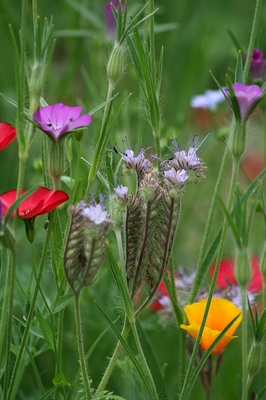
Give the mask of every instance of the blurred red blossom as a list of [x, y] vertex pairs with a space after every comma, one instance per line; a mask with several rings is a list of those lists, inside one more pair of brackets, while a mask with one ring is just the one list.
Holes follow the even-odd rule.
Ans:
[[10, 144], [16, 137], [16, 128], [11, 125], [8, 123], [4, 122], [0, 122], [0, 151], [2, 150]]
[[[221, 288], [225, 288], [231, 285], [238, 285], [236, 280], [234, 271], [235, 261], [234, 259], [223, 259], [220, 264], [220, 266], [216, 283], [216, 287]], [[248, 292], [259, 293], [262, 291], [263, 282], [262, 275], [259, 268], [259, 258], [253, 255], [250, 260], [252, 272], [251, 280], [248, 286]], [[210, 269], [210, 273], [212, 277], [215, 267], [215, 263], [213, 263]]]
[[[25, 200], [21, 202], [19, 206], [17, 211], [19, 218], [24, 219], [31, 219], [39, 215], [45, 214], [51, 211], [57, 207], [61, 204], [67, 201], [69, 197], [66, 193], [60, 190], [55, 191], [44, 187], [40, 187], [34, 192]], [[0, 201], [2, 205], [2, 215], [5, 215], [7, 211], [10, 207], [15, 201], [17, 197], [17, 190], [15, 189], [3, 193], [0, 197]], [[25, 194], [27, 190], [23, 190], [21, 194]], [[14, 213], [12, 213], [10, 217], [14, 217]]]

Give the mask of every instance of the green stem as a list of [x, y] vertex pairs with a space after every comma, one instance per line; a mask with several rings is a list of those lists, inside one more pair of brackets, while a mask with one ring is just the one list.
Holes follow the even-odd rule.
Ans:
[[[188, 398], [188, 394], [191, 390], [190, 385], [190, 379], [193, 369], [203, 331], [206, 321], [210, 305], [215, 289], [216, 282], [220, 265], [222, 258], [225, 240], [228, 224], [226, 217], [225, 216], [222, 228], [222, 232], [217, 255], [216, 264], [211, 283], [208, 297], [204, 314], [196, 341], [193, 350], [185, 378], [180, 398], [180, 400], [184, 400]], [[230, 211], [233, 203], [234, 194], [236, 186], [240, 163], [240, 159], [233, 158], [233, 168], [230, 187], [227, 204], [227, 209]]]
[[253, 21], [252, 29], [249, 44], [246, 61], [245, 64], [243, 76], [243, 83], [245, 84], [247, 81], [248, 76], [250, 68], [251, 61], [257, 33], [258, 29], [260, 16], [262, 3], [262, 0], [257, 0], [256, 3], [255, 11]]
[[[1, 322], [1, 330], [3, 329], [3, 332], [1, 331], [1, 336], [3, 336], [1, 339], [1, 351], [3, 346], [3, 338], [6, 333], [6, 340], [5, 344], [6, 350], [6, 355], [5, 372], [3, 394], [3, 398], [7, 398], [4, 396], [6, 395], [10, 372], [11, 345], [12, 340], [12, 336], [13, 310], [13, 304], [15, 283], [16, 271], [16, 253], [15, 249], [11, 249], [11, 253], [9, 258], [8, 267], [7, 277], [5, 291], [6, 300], [4, 297], [4, 302], [3, 306]], [[3, 312], [7, 312], [4, 316]], [[3, 326], [2, 324], [3, 320]]]
[[92, 160], [88, 178], [88, 182], [86, 191], [85, 195], [85, 199], [88, 199], [90, 192], [91, 186], [94, 178], [99, 168], [103, 153], [105, 144], [106, 144], [108, 137], [108, 133], [107, 124], [109, 119], [113, 101], [111, 100], [114, 90], [115, 85], [109, 81], [106, 101], [107, 103], [104, 108], [103, 118], [99, 137], [94, 154]]
[[80, 296], [80, 291], [79, 291], [74, 294], [75, 318], [76, 326], [77, 340], [79, 355], [81, 370], [83, 379], [83, 383], [85, 388], [86, 395], [86, 399], [88, 400], [92, 399], [92, 395], [90, 385], [89, 378], [86, 366], [83, 343], [81, 327], [81, 323], [80, 306], [79, 302]]
[[142, 360], [142, 365], [144, 369], [144, 372], [146, 376], [148, 383], [151, 392], [152, 400], [159, 400], [159, 399], [154, 381], [150, 370], [146, 360], [139, 338], [135, 322], [131, 323], [131, 327], [136, 345], [138, 350], [138, 353]]
[[217, 179], [213, 194], [209, 212], [207, 221], [203, 236], [198, 259], [196, 276], [191, 290], [189, 299], [188, 303], [190, 304], [194, 302], [197, 296], [200, 287], [206, 275], [207, 271], [203, 270], [204, 267], [203, 262], [207, 247], [207, 244], [211, 226], [213, 219], [216, 204], [222, 181], [227, 163], [229, 153], [227, 147], [226, 147]]
[[247, 387], [248, 381], [247, 359], [248, 357], [248, 331], [247, 310], [247, 288], [245, 287], [241, 287], [241, 293], [242, 315], [242, 322], [241, 327], [242, 341], [242, 395], [241, 399], [243, 400], [247, 400], [248, 398], [248, 385]]
[[35, 310], [35, 307], [39, 291], [40, 283], [44, 268], [47, 253], [49, 244], [49, 241], [53, 226], [55, 210], [51, 212], [51, 216], [46, 238], [44, 243], [42, 255], [41, 257], [39, 270], [36, 282], [35, 288], [31, 302], [30, 308], [24, 332], [22, 338], [20, 346], [16, 359], [11, 378], [7, 395], [6, 399], [12, 399], [13, 394], [13, 390], [18, 372], [19, 372], [20, 365], [24, 351], [27, 341], [28, 335]]
[[[99, 385], [96, 391], [96, 394], [98, 394], [105, 389], [106, 386], [110, 377], [115, 366], [121, 350], [123, 346], [121, 342], [119, 340], [114, 351], [107, 367]], [[126, 315], [125, 317], [123, 329], [121, 333], [122, 339], [126, 339], [131, 327], [128, 319]]]

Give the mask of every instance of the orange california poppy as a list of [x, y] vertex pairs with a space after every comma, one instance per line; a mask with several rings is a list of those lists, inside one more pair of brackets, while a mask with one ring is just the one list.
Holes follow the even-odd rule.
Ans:
[[[241, 310], [230, 301], [218, 297], [214, 297], [211, 302], [206, 322], [200, 342], [200, 346], [206, 351], [223, 330], [235, 317], [239, 315], [239, 317], [233, 324], [212, 351], [212, 354], [216, 354], [220, 353], [231, 340], [238, 336], [232, 336], [242, 320]], [[207, 298], [200, 301], [186, 306], [184, 309], [189, 325], [180, 325], [181, 328], [186, 330], [196, 340], [204, 313], [207, 301]]]

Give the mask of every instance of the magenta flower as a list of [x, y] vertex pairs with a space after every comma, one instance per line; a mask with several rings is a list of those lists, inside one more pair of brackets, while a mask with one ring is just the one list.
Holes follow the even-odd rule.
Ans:
[[[257, 48], [254, 48], [252, 55], [252, 57], [250, 67], [250, 74], [253, 80], [259, 80], [263, 79], [265, 72], [266, 64], [266, 60], [264, 59], [264, 55], [262, 51]], [[247, 57], [247, 54], [244, 56]]]
[[[112, 5], [114, 6], [117, 11], [119, 7], [119, 1], [115, 0], [113, 1], [109, 1], [106, 3], [105, 10], [105, 18], [107, 30], [107, 33], [110, 38], [112, 38], [115, 36], [117, 24], [115, 18], [113, 14]], [[122, 2], [122, 12], [124, 9], [124, 5]]]
[[62, 138], [62, 136], [78, 128], [84, 127], [90, 124], [92, 119], [89, 114], [85, 114], [81, 115], [82, 106], [69, 107], [61, 103], [57, 103], [57, 104], [40, 108], [33, 114], [33, 117], [39, 125], [40, 129], [49, 135], [49, 137], [56, 141]]
[[[260, 99], [262, 97], [263, 93], [262, 89], [257, 85], [252, 85], [248, 86], [241, 83], [234, 83], [232, 85], [238, 104], [240, 111], [241, 116], [241, 120], [243, 121], [247, 119], [251, 111], [253, 110]], [[229, 98], [230, 98], [230, 96], [228, 88], [223, 89]], [[233, 102], [232, 105], [233, 107]]]

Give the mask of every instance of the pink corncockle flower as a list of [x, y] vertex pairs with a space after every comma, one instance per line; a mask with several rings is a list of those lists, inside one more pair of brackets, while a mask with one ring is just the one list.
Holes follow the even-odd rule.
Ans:
[[[39, 215], [45, 214], [51, 211], [57, 207], [61, 204], [67, 201], [69, 197], [66, 193], [60, 190], [55, 191], [44, 187], [40, 187], [18, 206], [17, 213], [19, 218], [27, 220], [28, 219], [32, 219]], [[3, 209], [2, 212], [4, 216], [10, 207], [15, 201], [17, 197], [17, 190], [16, 189], [5, 192], [0, 196], [0, 201]], [[26, 190], [22, 190], [22, 194], [26, 194]], [[14, 213], [12, 213], [10, 217], [14, 217]]]
[[218, 104], [222, 103], [225, 99], [223, 94], [221, 90], [217, 90], [207, 90], [201, 95], [197, 95], [193, 97], [190, 103], [191, 107], [195, 108], [199, 108], [213, 110], [217, 107]]
[[90, 124], [92, 119], [89, 114], [85, 114], [81, 115], [82, 106], [69, 107], [61, 103], [57, 103], [57, 104], [40, 108], [33, 114], [33, 117], [39, 125], [40, 129], [47, 133], [50, 138], [56, 141], [60, 140], [63, 136], [72, 131], [78, 128], [84, 127]]
[[0, 122], [0, 151], [7, 147], [17, 136], [16, 135], [16, 128], [12, 126], [8, 123], [4, 122]]
[[98, 204], [85, 205], [85, 203], [80, 203], [82, 210], [81, 214], [92, 222], [97, 225], [99, 225], [105, 222], [110, 222], [110, 220], [107, 211], [105, 211], [102, 202]]
[[183, 185], [185, 182], [189, 177], [187, 171], [183, 169], [181, 170], [177, 170], [177, 171], [173, 168], [170, 169], [164, 172], [164, 177], [171, 183], [175, 185]]
[[[240, 83], [234, 83], [232, 85], [239, 107], [242, 121], [246, 120], [251, 110], [253, 110], [256, 104], [263, 95], [263, 92], [261, 88], [257, 85], [248, 85], [250, 86]], [[224, 91], [230, 100], [230, 96], [228, 88], [225, 88]]]
[[[110, 38], [112, 38], [115, 36], [117, 24], [115, 18], [113, 14], [112, 5], [114, 6], [117, 11], [119, 7], [119, 1], [115, 0], [113, 1], [108, 1], [105, 6], [105, 18], [107, 30], [107, 33]], [[124, 9], [124, 3], [121, 4], [122, 10], [123, 11]]]
[[122, 185], [118, 185], [114, 190], [117, 196], [121, 199], [123, 199], [127, 196], [128, 192], [128, 187]]
[[[250, 67], [250, 74], [253, 80], [262, 80], [264, 76], [266, 67], [266, 60], [264, 59], [264, 55], [262, 51], [257, 48], [254, 48], [252, 55]], [[245, 58], [247, 57], [247, 53], [246, 52]]]

